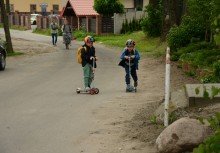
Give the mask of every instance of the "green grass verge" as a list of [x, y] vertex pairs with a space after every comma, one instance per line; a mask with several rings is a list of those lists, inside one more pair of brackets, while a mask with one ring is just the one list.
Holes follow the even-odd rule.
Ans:
[[37, 28], [33, 30], [33, 33], [38, 34], [49, 36], [51, 35], [50, 30], [51, 29], [39, 29]]
[[[23, 31], [28, 30], [28, 29], [24, 27], [14, 26], [10, 26], [9, 28], [14, 30], [18, 30]], [[1, 25], [0, 23], [0, 28], [4, 28], [2, 23]]]
[[24, 53], [17, 51], [12, 52], [14, 53], [7, 53], [7, 56], [12, 57], [13, 56], [17, 56], [24, 55]]

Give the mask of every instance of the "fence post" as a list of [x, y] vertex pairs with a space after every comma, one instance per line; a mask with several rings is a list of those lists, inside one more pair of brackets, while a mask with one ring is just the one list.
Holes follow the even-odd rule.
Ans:
[[171, 48], [167, 47], [166, 54], [166, 72], [165, 76], [166, 74], [165, 79], [165, 106], [164, 121], [164, 126], [166, 126], [167, 127], [169, 123], [168, 124], [169, 120], [169, 115], [168, 113], [169, 107], [170, 91], [170, 49]]

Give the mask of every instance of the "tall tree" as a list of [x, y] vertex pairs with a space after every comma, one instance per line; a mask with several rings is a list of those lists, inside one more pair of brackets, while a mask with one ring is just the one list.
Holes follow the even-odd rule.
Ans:
[[142, 29], [147, 36], [153, 37], [157, 37], [161, 35], [161, 29], [162, 15], [161, 0], [150, 0], [149, 3], [150, 4], [145, 7], [145, 12], [147, 12], [147, 16], [143, 18], [142, 22], [141, 23]]
[[10, 9], [10, 1], [8, 0], [6, 0], [6, 12], [7, 14], [11, 14]]
[[170, 28], [170, 23], [169, 8], [170, 4], [169, 6], [169, 0], [163, 0], [162, 2], [163, 10], [162, 25], [162, 26], [161, 41], [165, 41], [166, 37], [166, 35], [167, 35]]
[[2, 15], [3, 24], [5, 33], [6, 43], [7, 41], [6, 46], [6, 48], [8, 53], [12, 53], [14, 52], [12, 44], [10, 32], [9, 27], [8, 16], [6, 14], [5, 5], [4, 0], [0, 0], [1, 12], [1, 17]]
[[163, 9], [163, 13], [162, 28], [161, 41], [165, 41], [167, 35], [170, 29], [173, 25], [180, 25], [181, 21], [181, 18], [184, 13], [185, 15], [185, 2], [183, 2], [187, 0], [164, 0], [162, 1]]
[[215, 1], [211, 0], [192, 0], [187, 2], [187, 14], [190, 18], [195, 20], [201, 25], [205, 28], [205, 39], [206, 41], [210, 41], [212, 36], [211, 35], [211, 25], [213, 24], [215, 16], [217, 16], [214, 13], [214, 6], [215, 6], [213, 2]]
[[99, 13], [104, 15], [105, 16], [113, 16], [114, 13], [123, 13], [124, 11], [124, 5], [118, 0], [95, 0], [94, 3], [94, 4], [93, 8]]

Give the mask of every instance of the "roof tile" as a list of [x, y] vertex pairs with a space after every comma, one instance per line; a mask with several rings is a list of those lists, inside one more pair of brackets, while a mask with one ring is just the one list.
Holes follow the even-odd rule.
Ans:
[[100, 15], [93, 9], [94, 1], [95, 0], [69, 0], [70, 3], [73, 9], [77, 16], [92, 15]]

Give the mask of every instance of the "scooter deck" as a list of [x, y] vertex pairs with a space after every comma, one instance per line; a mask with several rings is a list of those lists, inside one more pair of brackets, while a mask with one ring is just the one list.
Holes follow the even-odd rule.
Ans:
[[88, 90], [83, 89], [79, 88], [77, 88], [76, 91], [77, 94], [81, 93], [86, 94], [92, 94], [90, 95], [98, 94], [99, 93], [99, 89], [97, 88], [92, 88]]

